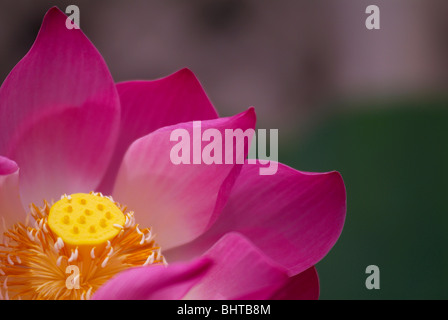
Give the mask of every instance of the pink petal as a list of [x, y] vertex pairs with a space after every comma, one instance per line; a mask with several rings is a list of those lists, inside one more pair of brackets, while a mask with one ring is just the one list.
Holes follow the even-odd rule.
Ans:
[[94, 120], [103, 116], [101, 112], [92, 106], [87, 112], [81, 108], [72, 108], [53, 115], [42, 118], [27, 130], [15, 144], [10, 153], [11, 157], [21, 164], [21, 192], [23, 204], [27, 207], [30, 202], [41, 204], [43, 199], [56, 200], [64, 193], [69, 194], [80, 192], [88, 192], [94, 190], [99, 181], [107, 163], [108, 157], [113, 149], [113, 140], [108, 137], [103, 141], [99, 139], [105, 136], [104, 132], [111, 132], [113, 123], [104, 123]]
[[21, 221], [23, 222], [26, 216], [25, 211], [21, 204], [19, 190], [19, 168], [15, 162], [7, 158], [0, 156], [0, 225], [4, 225], [5, 227], [9, 227], [13, 224]]
[[203, 258], [187, 264], [174, 264], [167, 267], [160, 265], [132, 268], [120, 273], [98, 289], [91, 299], [95, 300], [176, 300], [180, 299], [197, 283], [198, 283], [211, 266], [211, 260]]
[[268, 298], [287, 283], [288, 277], [285, 269], [274, 263], [264, 255], [264, 253], [257, 248], [245, 238], [239, 234], [235, 233], [229, 233], [222, 238], [208, 251], [203, 255], [213, 260], [214, 264], [204, 277], [185, 297], [185, 299], [206, 299], [210, 300], [215, 299], [234, 299], [257, 300]]
[[[135, 211], [136, 220], [143, 226], [147, 227], [152, 226], [157, 236], [157, 241], [164, 250], [189, 242], [204, 232], [217, 217], [224, 205], [242, 164], [173, 164], [170, 158], [171, 148], [179, 142], [170, 140], [170, 134], [176, 129], [185, 129], [189, 134], [191, 146], [195, 143], [200, 141], [200, 137], [193, 134], [192, 123], [183, 123], [178, 125], [160, 129], [134, 142], [127, 151], [120, 169], [113, 194], [116, 200], [127, 205], [129, 210]], [[224, 138], [224, 130], [238, 128], [244, 131], [255, 126], [255, 114], [252, 108], [247, 111], [232, 117], [205, 121], [201, 123], [202, 131], [211, 128], [218, 129]]]
[[45, 17], [35, 43], [27, 54], [10, 73], [0, 89], [0, 154], [4, 154], [18, 163], [21, 169], [21, 190], [23, 203], [27, 205], [32, 201], [41, 202], [43, 198], [50, 198], [79, 189], [88, 190], [94, 189], [100, 181], [113, 150], [119, 123], [119, 98], [112, 78], [102, 57], [81, 31], [76, 29], [68, 30], [65, 25], [67, 16], [55, 7], [48, 11]]
[[279, 164], [277, 173], [273, 175], [259, 175], [260, 164], [256, 164], [245, 164], [233, 188], [229, 199], [219, 218], [211, 228], [203, 235], [188, 245], [165, 252], [165, 256], [171, 261], [189, 259], [200, 254], [206, 250], [220, 237], [227, 232], [236, 231], [245, 235], [275, 261], [281, 264], [288, 269], [291, 275], [297, 274], [314, 265], [324, 257], [336, 242], [342, 230], [345, 218], [346, 208], [346, 200], [345, 187], [340, 174], [336, 172], [322, 173], [312, 173], [300, 172], [284, 165]]
[[19, 169], [18, 165], [13, 161], [5, 157], [1, 156], [0, 157], [0, 176], [7, 176], [12, 174], [18, 171]]
[[167, 77], [152, 81], [134, 81], [118, 83], [117, 88], [120, 97], [121, 107], [121, 127], [116, 149], [110, 165], [101, 185], [100, 190], [107, 195], [112, 191], [113, 183], [125, 152], [132, 142], [159, 128], [187, 121], [213, 119], [219, 117], [194, 74], [189, 69], [183, 69]]
[[288, 283], [269, 298], [272, 300], [317, 300], [319, 297], [319, 280], [317, 272], [314, 266], [288, 279]]

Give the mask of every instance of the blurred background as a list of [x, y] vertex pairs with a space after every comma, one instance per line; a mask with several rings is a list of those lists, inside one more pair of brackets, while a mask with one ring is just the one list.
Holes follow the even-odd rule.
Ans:
[[[63, 12], [70, 3], [80, 7], [80, 27], [100, 51], [116, 81], [161, 78], [186, 66], [195, 73], [221, 116], [229, 116], [255, 105], [260, 129], [279, 129], [279, 161], [303, 171], [339, 171], [346, 182], [348, 204], [347, 220], [342, 235], [333, 249], [317, 266], [321, 281], [321, 299], [448, 299], [448, 69], [448, 2], [441, 0], [396, 0], [392, 1], [332, 0], [213, 0], [115, 1], [111, 0], [47, 1], [0, 0], [0, 76], [3, 80], [12, 68], [28, 51], [34, 40], [46, 11], [56, 4]], [[377, 5], [380, 9], [380, 30], [367, 30], [365, 25], [367, 5]], [[367, 265], [380, 267], [380, 290], [367, 290], [365, 285]]]

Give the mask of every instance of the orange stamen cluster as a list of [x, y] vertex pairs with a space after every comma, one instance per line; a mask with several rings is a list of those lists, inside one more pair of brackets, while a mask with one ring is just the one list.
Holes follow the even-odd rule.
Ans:
[[[96, 197], [99, 203], [103, 203], [105, 198], [119, 208], [125, 218], [122, 224], [114, 223], [114, 227], [119, 229], [115, 236], [108, 236], [104, 242], [96, 241], [94, 237], [87, 241], [77, 241], [73, 237], [66, 241], [60, 236], [62, 232], [53, 230], [49, 221], [51, 206], [44, 200], [44, 206], [40, 208], [33, 204], [30, 207], [31, 215], [34, 220], [34, 227], [27, 223], [18, 223], [3, 233], [3, 240], [0, 244], [0, 299], [89, 299], [96, 290], [114, 275], [130, 267], [154, 264], [166, 264], [160, 248], [156, 244], [150, 228], [140, 230], [135, 221], [133, 212], [126, 212], [126, 208], [115, 202], [110, 197], [104, 197], [100, 194], [91, 192], [87, 198]], [[68, 212], [60, 217], [56, 216], [63, 227], [65, 216], [72, 216]], [[68, 202], [72, 196], [63, 196], [60, 203]], [[68, 286], [68, 280], [74, 280], [77, 286]], [[99, 230], [104, 218], [99, 218]], [[75, 276], [74, 269], [80, 272]], [[89, 233], [88, 225], [85, 232]], [[73, 232], [70, 237], [77, 234]]]

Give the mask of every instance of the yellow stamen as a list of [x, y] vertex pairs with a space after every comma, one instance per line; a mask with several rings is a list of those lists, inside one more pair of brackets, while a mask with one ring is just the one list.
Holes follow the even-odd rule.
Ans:
[[70, 198], [65, 197], [57, 202], [51, 207], [48, 219], [48, 224], [51, 229], [68, 244], [75, 245], [95, 245], [103, 243], [119, 234], [121, 229], [116, 225], [123, 226], [125, 222], [125, 217], [123, 213], [112, 201], [105, 197], [89, 194], [78, 193], [70, 196]]
[[[0, 243], [0, 300], [5, 298], [16, 299], [89, 299], [99, 287], [116, 274], [131, 267], [155, 264], [166, 264], [160, 248], [155, 242], [150, 228], [140, 229], [136, 223], [133, 212], [126, 212], [126, 208], [109, 198], [96, 193], [65, 196], [51, 207], [45, 200], [42, 208], [31, 205], [31, 215], [35, 221], [32, 225], [18, 223], [3, 233], [3, 239]], [[67, 280], [70, 276], [78, 282], [79, 287], [67, 286]], [[75, 265], [80, 272], [74, 278], [74, 273], [70, 272]]]

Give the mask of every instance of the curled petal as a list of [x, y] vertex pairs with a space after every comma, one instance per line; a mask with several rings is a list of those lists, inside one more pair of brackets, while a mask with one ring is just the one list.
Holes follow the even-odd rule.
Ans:
[[288, 279], [286, 270], [273, 262], [249, 241], [241, 235], [236, 233], [229, 233], [222, 238], [211, 248], [203, 255], [213, 260], [214, 264], [204, 277], [185, 297], [185, 299], [207, 299], [211, 300], [218, 299], [235, 299], [256, 300], [267, 299], [287, 283]]
[[188, 259], [205, 251], [220, 237], [227, 232], [234, 231], [242, 233], [270, 257], [288, 269], [291, 275], [298, 274], [314, 265], [324, 257], [336, 242], [342, 230], [345, 219], [346, 209], [346, 199], [345, 188], [341, 175], [337, 172], [319, 173], [308, 173], [295, 170], [282, 164], [278, 164], [278, 172], [273, 175], [259, 175], [259, 169], [261, 164], [245, 164], [233, 188], [229, 199], [219, 218], [211, 228], [203, 235], [191, 243], [164, 253], [170, 261]]
[[15, 162], [7, 158], [0, 156], [0, 231], [4, 227], [8, 227], [17, 222], [25, 219], [26, 213], [21, 203], [19, 191], [19, 168]]
[[319, 280], [317, 272], [314, 266], [288, 279], [287, 283], [270, 297], [271, 300], [317, 300], [319, 297]]
[[[178, 142], [170, 141], [171, 133], [180, 128], [189, 136], [184, 139], [191, 145], [195, 143], [200, 143], [201, 133], [208, 129], [218, 130], [223, 138], [225, 129], [240, 129], [244, 131], [255, 128], [255, 114], [253, 108], [249, 110], [233, 117], [202, 121], [199, 136], [193, 132], [193, 123], [184, 123], [174, 126], [162, 128], [134, 142], [127, 151], [120, 169], [113, 194], [115, 198], [128, 205], [128, 209], [135, 211], [137, 220], [144, 226], [152, 226], [157, 236], [157, 241], [164, 250], [189, 242], [204, 232], [215, 221], [225, 204], [234, 182], [242, 166], [234, 161], [229, 164], [173, 164], [171, 157], [171, 150]], [[248, 153], [241, 149], [238, 153], [234, 150], [233, 155]]]
[[5, 157], [1, 156], [0, 157], [0, 176], [7, 176], [12, 174], [18, 171], [19, 169], [18, 165], [13, 161]]
[[95, 300], [176, 300], [180, 299], [197, 283], [198, 283], [211, 266], [211, 260], [203, 258], [187, 264], [174, 264], [167, 267], [160, 265], [132, 268], [120, 273], [98, 289], [91, 299]]

